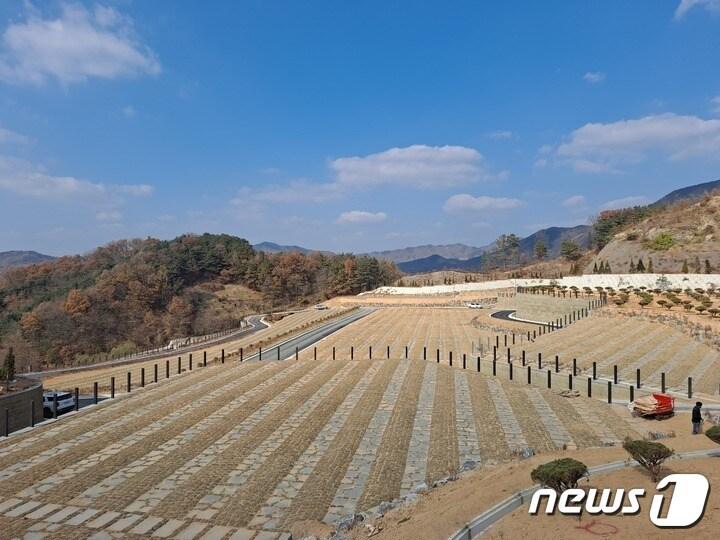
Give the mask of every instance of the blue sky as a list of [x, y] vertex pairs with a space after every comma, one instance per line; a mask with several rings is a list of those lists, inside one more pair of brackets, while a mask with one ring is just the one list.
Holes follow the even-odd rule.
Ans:
[[530, 234], [542, 226], [584, 224], [601, 209], [654, 200], [672, 189], [720, 177], [720, 0], [605, 2], [345, 2], [191, 1], [28, 2], [8, 0], [0, 3], [0, 250], [34, 249], [54, 255], [83, 252], [114, 239], [153, 236], [167, 239], [186, 232], [226, 232], [257, 241], [267, 240], [335, 251], [364, 251], [430, 243], [486, 244], [502, 233]]

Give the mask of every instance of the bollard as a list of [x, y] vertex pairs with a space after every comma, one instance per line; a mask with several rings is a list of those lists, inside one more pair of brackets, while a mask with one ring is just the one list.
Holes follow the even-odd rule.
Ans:
[[127, 393], [131, 393], [131, 373], [129, 370], [127, 373]]
[[555, 357], [555, 372], [558, 373], [559, 371], [559, 357], [557, 354]]
[[593, 380], [597, 380], [597, 363], [594, 361], [593, 360], [592, 367], [592, 378]]
[[688, 398], [691, 399], [693, 394], [692, 385], [692, 377], [688, 377]]
[[587, 396], [588, 398], [592, 397], [592, 383], [593, 379], [590, 377], [588, 377], [587, 380]]
[[314, 360], [317, 360], [317, 349], [315, 346], [313, 349], [313, 356]]
[[493, 349], [493, 359], [494, 361], [497, 360], [497, 347], [494, 346]]
[[496, 376], [496, 360], [494, 359], [493, 358], [492, 369], [493, 376]]
[[496, 335], [496, 342], [495, 346], [498, 347], [499, 347], [499, 336]]
[[166, 379], [170, 377], [170, 361], [168, 360], [166, 360]]
[[58, 404], [57, 393], [55, 393], [53, 397], [53, 408], [52, 412], [53, 416], [53, 419], [57, 419], [58, 413]]
[[630, 402], [633, 402], [634, 400], [634, 387], [635, 386], [631, 385], [629, 387], [629, 398]]
[[530, 338], [530, 333], [531, 332], [527, 331], [527, 339], [529, 342]]
[[614, 365], [613, 368], [613, 382], [614, 384], [618, 384], [618, 370], [617, 365]]
[[477, 372], [479, 373], [481, 370], [481, 359], [479, 355], [477, 358]]
[[207, 352], [205, 351], [203, 351], [203, 367], [207, 367]]
[[369, 359], [372, 359], [372, 346], [369, 346]]
[[141, 387], [144, 387], [145, 385], [145, 369], [143, 366], [141, 369]]
[[507, 347], [508, 343], [507, 334], [504, 334], [504, 346]]
[[540, 352], [538, 352], [538, 370], [541, 370], [542, 368], [542, 353]]
[[350, 357], [352, 361], [354, 357], [354, 348], [355, 347], [351, 346], [350, 351]]
[[180, 374], [181, 372], [181, 357], [178, 357], [177, 362], [177, 373]]
[[244, 361], [243, 360], [243, 355], [244, 351], [242, 347], [240, 349], [240, 362]]
[[193, 367], [193, 362], [192, 353], [190, 353], [189, 356], [189, 371], [192, 371]]
[[609, 404], [613, 403], [612, 402], [612, 381], [608, 381], [607, 384], [607, 399]]
[[577, 374], [577, 359], [573, 357], [573, 362], [572, 373], [575, 377]]
[[640, 368], [637, 368], [636, 371], [636, 387], [639, 389], [641, 386], [641, 373]]
[[75, 402], [74, 407], [75, 411], [79, 411], [79, 389], [80, 388], [76, 387], [74, 389], [74, 394]]
[[405, 359], [408, 359], [408, 346], [405, 346]]
[[296, 345], [295, 350], [295, 360], [297, 361], [299, 358], [299, 349]]
[[661, 375], [661, 392], [664, 393], [666, 392], [666, 377], [665, 372], [662, 372]]
[[99, 383], [95, 382], [93, 384], [93, 401], [96, 406], [98, 403], [98, 384]]
[[524, 367], [526, 364], [526, 354], [525, 350], [522, 350], [522, 366]]
[[224, 347], [221, 351], [221, 363], [224, 364], [225, 362], [225, 352]]
[[537, 331], [533, 330], [533, 339], [536, 339], [536, 332]]
[[548, 369], [547, 372], [547, 387], [549, 390], [552, 386], [552, 381], [551, 376], [552, 378], [552, 374], [551, 370]]
[[463, 369], [466, 369], [466, 355], [467, 354], [463, 353]]
[[262, 358], [262, 347], [259, 347], [259, 359], [261, 362]]
[[513, 331], [512, 336], [512, 344], [515, 345], [515, 334]]
[[452, 351], [450, 351], [449, 354], [449, 366], [452, 367], [453, 363]]
[[571, 373], [572, 374], [568, 374], [568, 389], [571, 390], [573, 389], [573, 374]]
[[513, 364], [511, 363], [508, 364], [509, 368], [509, 380], [513, 381]]
[[440, 361], [440, 351], [438, 348], [436, 351], [436, 363], [439, 363]]
[[390, 359], [390, 347], [388, 344], [387, 348], [387, 352], [386, 357], [388, 359]]
[[111, 398], [114, 398], [115, 396], [115, 378], [113, 377], [111, 377]]
[[156, 364], [154, 364], [154, 383], [157, 383], [158, 381], [158, 365]]
[[333, 346], [332, 351], [332, 359], [335, 360], [336, 358], [336, 351], [335, 346]]
[[507, 362], [510, 363], [511, 361], [511, 351], [509, 347], [507, 350]]
[[423, 360], [427, 360], [427, 349], [425, 345], [423, 348]]
[[528, 385], [532, 384], [531, 366], [528, 365], [527, 368], [527, 383]]

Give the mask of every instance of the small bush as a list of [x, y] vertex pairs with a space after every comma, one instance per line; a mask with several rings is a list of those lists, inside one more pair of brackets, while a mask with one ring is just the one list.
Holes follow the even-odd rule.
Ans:
[[716, 425], [706, 430], [705, 435], [714, 442], [718, 444], [720, 444], [720, 425]]
[[661, 443], [641, 440], [632, 440], [628, 438], [623, 442], [623, 447], [637, 463], [650, 472], [653, 481], [657, 481], [663, 464], [666, 460], [674, 454], [674, 451], [670, 449]]
[[571, 458], [564, 458], [549, 462], [539, 466], [531, 472], [531, 479], [560, 493], [564, 490], [577, 487], [578, 481], [584, 477], [588, 477], [588, 467], [583, 463]]
[[674, 244], [674, 238], [668, 233], [660, 233], [650, 242], [650, 247], [655, 250], [662, 250], [662, 251], [670, 249]]

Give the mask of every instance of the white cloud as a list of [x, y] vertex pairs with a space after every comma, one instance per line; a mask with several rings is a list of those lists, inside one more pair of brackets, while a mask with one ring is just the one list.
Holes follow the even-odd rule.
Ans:
[[512, 139], [514, 135], [512, 131], [506, 130], [499, 130], [497, 131], [489, 132], [484, 135], [488, 138], [495, 140], [505, 140]]
[[522, 201], [512, 198], [499, 198], [484, 196], [474, 196], [467, 194], [456, 194], [447, 199], [443, 207], [444, 211], [449, 213], [475, 211], [495, 209], [510, 209], [517, 208], [523, 205]]
[[24, 160], [0, 155], [0, 190], [9, 191], [24, 196], [41, 199], [54, 200], [67, 200], [101, 202], [113, 201], [122, 195], [137, 196], [146, 196], [152, 194], [153, 190], [152, 186], [146, 185], [107, 185], [88, 181], [69, 176], [55, 176], [47, 173], [44, 169]]
[[337, 220], [337, 224], [362, 224], [379, 223], [386, 220], [387, 216], [384, 212], [379, 212], [375, 213], [366, 211], [353, 210], [355, 211], [350, 211], [341, 213]]
[[151, 50], [137, 40], [133, 31], [131, 19], [110, 8], [99, 6], [92, 12], [78, 4], [63, 4], [60, 16], [56, 19], [43, 17], [34, 9], [29, 8], [24, 21], [9, 25], [3, 33], [0, 51], [0, 80], [10, 83], [42, 85], [52, 77], [65, 85], [86, 80], [93, 77], [108, 79], [146, 74], [158, 74], [161, 70], [160, 64]]
[[575, 208], [582, 207], [586, 205], [586, 198], [582, 195], [575, 195], [569, 197], [562, 202], [562, 206], [569, 208]]
[[310, 203], [322, 203], [337, 199], [341, 196], [341, 190], [339, 185], [335, 183], [314, 183], [304, 179], [291, 181], [288, 185], [269, 186], [265, 188], [257, 189], [245, 187], [241, 189], [237, 197], [231, 200], [232, 205], [243, 205], [250, 201], [262, 203], [279, 204]]
[[134, 118], [137, 114], [136, 110], [133, 106], [129, 105], [126, 105], [122, 110], [123, 115], [127, 118]]
[[713, 112], [717, 114], [720, 114], [720, 96], [716, 96], [710, 100], [711, 102], [711, 107]]
[[99, 221], [109, 223], [116, 223], [121, 221], [123, 216], [122, 213], [116, 210], [109, 210], [107, 211], [101, 211], [96, 213], [96, 219]]
[[30, 142], [29, 137], [20, 134], [4, 128], [0, 127], [0, 144], [26, 144]]
[[636, 206], [644, 205], [649, 203], [649, 199], [644, 196], [631, 196], [623, 198], [612, 200], [605, 203], [599, 208], [602, 210], [609, 210], [618, 209]]
[[536, 168], [543, 168], [547, 166], [548, 164], [548, 160], [544, 158], [538, 158], [532, 165]]
[[584, 125], [571, 133], [567, 141], [557, 148], [556, 155], [559, 161], [571, 165], [577, 172], [618, 172], [619, 166], [643, 162], [652, 152], [671, 160], [682, 160], [696, 157], [709, 158], [716, 158], [720, 156], [720, 119], [711, 119], [707, 120], [694, 116], [683, 116], [669, 113], [609, 123], [592, 123]]
[[394, 148], [378, 153], [360, 157], [346, 157], [337, 159], [331, 162], [330, 167], [335, 172], [338, 184], [348, 188], [366, 188], [384, 185], [405, 186], [425, 188], [444, 188], [472, 183], [490, 176], [483, 168], [483, 157], [476, 149], [459, 146], [449, 146], [435, 147], [423, 145], [413, 145], [405, 148]]
[[681, 0], [675, 12], [675, 19], [678, 20], [682, 19], [690, 10], [697, 6], [702, 7], [713, 13], [720, 13], [720, 0]]
[[600, 83], [604, 81], [606, 77], [605, 73], [599, 72], [587, 72], [583, 75], [583, 79], [587, 82], [591, 84], [596, 84]]

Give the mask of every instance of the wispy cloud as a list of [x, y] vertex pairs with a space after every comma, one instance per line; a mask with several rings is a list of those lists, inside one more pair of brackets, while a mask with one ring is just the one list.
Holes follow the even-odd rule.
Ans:
[[484, 137], [495, 140], [508, 140], [513, 138], [514, 136], [513, 132], [508, 130], [497, 130], [499, 131], [494, 131], [486, 133]]
[[600, 210], [609, 210], [618, 209], [636, 206], [644, 205], [649, 203], [649, 199], [644, 196], [631, 196], [622, 198], [609, 201], [600, 206]]
[[583, 75], [583, 79], [587, 82], [591, 84], [598, 84], [602, 82], [606, 79], [606, 74], [602, 72], [587, 72]]
[[713, 113], [720, 115], [720, 95], [715, 97], [710, 100], [711, 104], [711, 108]]
[[675, 12], [674, 16], [676, 20], [682, 19], [691, 10], [696, 7], [701, 7], [712, 13], [720, 13], [720, 0], [681, 0]]
[[593, 123], [587, 124], [573, 131], [564, 143], [559, 146], [555, 152], [555, 158], [561, 163], [569, 164], [578, 172], [602, 173], [618, 172], [623, 165], [640, 163], [654, 153], [673, 161], [695, 158], [717, 159], [720, 155], [720, 119], [705, 119], [694, 116], [685, 116], [667, 113], [648, 116], [642, 118], [608, 123]]
[[368, 224], [384, 222], [388, 216], [383, 212], [377, 212], [375, 213], [366, 211], [354, 210], [341, 213], [336, 222], [339, 224]]
[[2, 47], [0, 51], [0, 80], [10, 83], [40, 85], [52, 78], [65, 85], [93, 78], [112, 79], [143, 74], [157, 75], [161, 70], [160, 64], [152, 50], [138, 40], [133, 29], [133, 21], [110, 7], [97, 6], [91, 11], [79, 4], [63, 3], [59, 18], [44, 18], [35, 8], [28, 8], [23, 21], [9, 25], [2, 34]]
[[127, 118], [133, 118], [136, 116], [137, 112], [135, 108], [131, 105], [126, 105], [128, 106], [123, 107], [122, 111], [123, 115]]
[[562, 203], [563, 206], [567, 208], [578, 208], [586, 206], [587, 202], [583, 195], [574, 195], [565, 199]]
[[4, 128], [0, 127], [0, 144], [19, 144], [21, 145], [30, 143], [30, 138], [26, 136]]
[[448, 198], [444, 204], [443, 209], [447, 213], [462, 212], [474, 212], [484, 210], [501, 210], [518, 208], [524, 204], [521, 200], [513, 198], [500, 198], [485, 196], [474, 196], [465, 193], [454, 195]]

